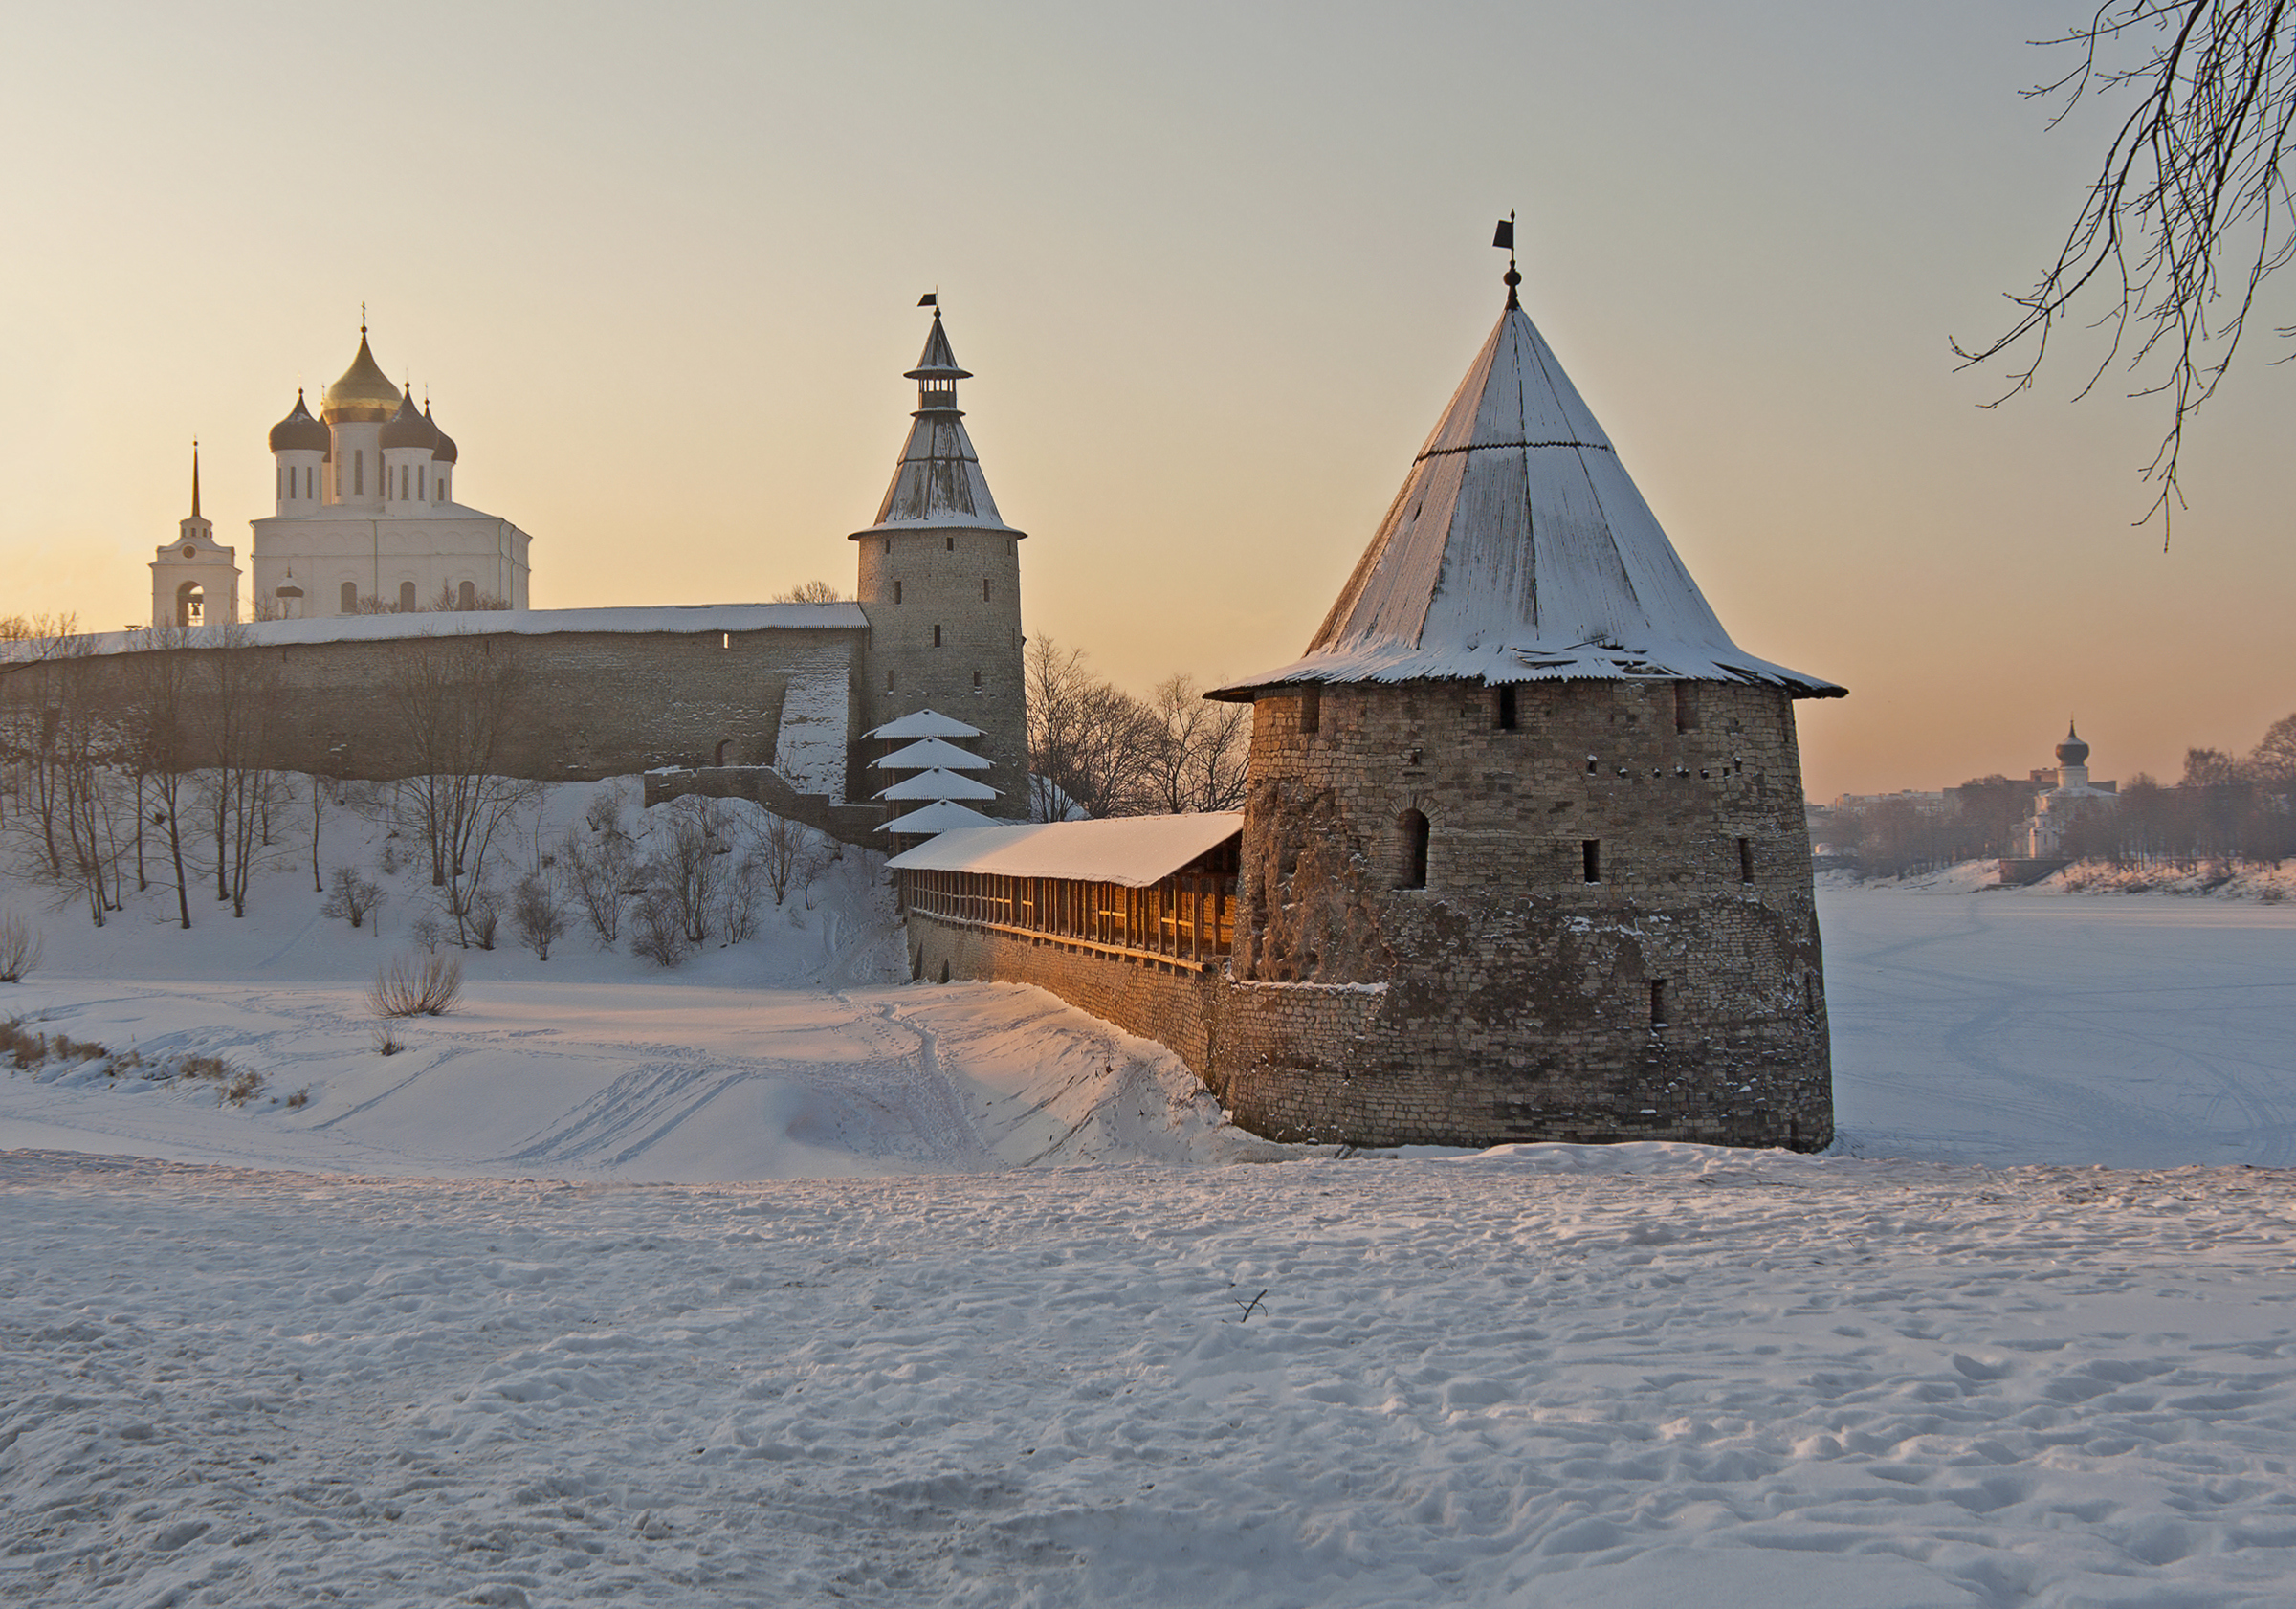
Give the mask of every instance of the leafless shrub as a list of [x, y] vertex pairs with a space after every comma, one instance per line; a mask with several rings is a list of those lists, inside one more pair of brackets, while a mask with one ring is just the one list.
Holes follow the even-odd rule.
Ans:
[[723, 882], [719, 895], [718, 926], [727, 943], [740, 943], [755, 936], [757, 929], [757, 896], [762, 876], [760, 866], [753, 856], [745, 855], [740, 857]]
[[242, 1106], [266, 1087], [266, 1080], [260, 1073], [248, 1069], [232, 1071], [224, 1082], [218, 1103]]
[[38, 1065], [47, 1056], [48, 1041], [44, 1034], [26, 1030], [21, 1019], [11, 1017], [0, 1023], [0, 1054], [6, 1054], [15, 1070], [24, 1070]]
[[382, 968], [366, 998], [370, 1008], [379, 1018], [402, 1018], [419, 1015], [439, 1016], [451, 1009], [460, 998], [462, 983], [461, 964], [455, 957], [398, 957]]
[[470, 888], [466, 908], [457, 913], [468, 944], [483, 951], [494, 950], [501, 914], [500, 900], [491, 887], [479, 882]]
[[395, 876], [400, 869], [399, 855], [394, 834], [386, 837], [380, 853], [379, 864], [381, 871], [386, 876]]
[[12, 912], [0, 913], [0, 982], [17, 982], [40, 964], [43, 951], [37, 932], [20, 914]]
[[683, 919], [676, 901], [661, 889], [650, 889], [641, 896], [630, 913], [630, 951], [667, 969], [679, 966], [686, 958], [688, 946]]
[[778, 604], [825, 604], [846, 601], [846, 596], [835, 584], [818, 579], [799, 584], [777, 594], [769, 601]]
[[380, 1055], [386, 1058], [396, 1054], [405, 1048], [404, 1044], [396, 1038], [393, 1026], [387, 1021], [379, 1025], [371, 1031], [371, 1047]]
[[283, 1104], [290, 1110], [298, 1110], [306, 1105], [310, 1098], [310, 1088], [306, 1085], [285, 1096]]
[[547, 961], [551, 944], [566, 931], [568, 911], [557, 877], [540, 870], [528, 873], [515, 888], [512, 900], [512, 916], [515, 929], [524, 946], [534, 951], [539, 960]]
[[362, 928], [366, 916], [383, 903], [387, 896], [378, 884], [361, 875], [354, 867], [344, 866], [335, 869], [333, 890], [321, 908], [321, 914], [331, 918], [345, 918], [354, 929]]
[[773, 893], [776, 906], [784, 904], [791, 887], [810, 881], [820, 858], [818, 834], [803, 824], [781, 816], [769, 814], [752, 827], [751, 837], [758, 868]]
[[[601, 947], [609, 947], [617, 939], [630, 887], [635, 879], [635, 849], [630, 840], [620, 833], [617, 827], [602, 830], [594, 840], [585, 842], [578, 829], [570, 828], [562, 844], [562, 855], [573, 892]], [[592, 805], [593, 824], [598, 812], [595, 799]], [[618, 808], [613, 817], [618, 824]]]
[[409, 937], [428, 955], [435, 955], [446, 935], [444, 919], [436, 913], [426, 911], [409, 925]]
[[728, 810], [723, 801], [690, 795], [674, 801], [664, 812], [655, 831], [662, 842], [649, 863], [647, 883], [668, 898], [679, 920], [685, 940], [692, 945], [706, 941], [719, 885], [729, 870], [724, 861], [730, 852]]
[[592, 831], [614, 836], [623, 835], [622, 819], [624, 807], [623, 790], [617, 784], [607, 784], [593, 795], [585, 810], [585, 822]]

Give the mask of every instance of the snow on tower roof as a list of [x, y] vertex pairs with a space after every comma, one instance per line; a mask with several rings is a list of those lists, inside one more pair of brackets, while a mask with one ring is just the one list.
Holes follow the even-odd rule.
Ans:
[[919, 364], [906, 375], [918, 381], [919, 399], [911, 431], [872, 525], [852, 535], [851, 540], [921, 529], [987, 530], [1018, 538], [1026, 534], [1005, 524], [999, 514], [956, 404], [956, 380], [970, 376], [957, 364], [937, 311]]
[[967, 751], [938, 738], [927, 738], [908, 745], [872, 762], [872, 767], [894, 770], [920, 770], [938, 768], [956, 771], [991, 769], [992, 761], [986, 758]]
[[876, 793], [875, 798], [893, 801], [938, 801], [968, 799], [984, 800], [998, 797], [999, 791], [982, 782], [948, 770], [933, 769], [908, 777]]
[[1415, 461], [1396, 499], [1303, 658], [1215, 691], [1211, 696], [1243, 699], [1256, 690], [1286, 684], [1464, 679], [1501, 683], [1559, 679], [1674, 678], [1767, 683], [1798, 696], [1839, 696], [1846, 690], [1745, 653], [1731, 640], [1627, 475], [1615, 451], [1537, 330], [1512, 298]]
[[937, 801], [881, 825], [879, 831], [898, 835], [916, 835], [938, 834], [948, 830], [998, 825], [992, 819], [954, 801]]
[[1085, 821], [988, 827], [949, 831], [887, 862], [889, 869], [1060, 878], [1137, 887], [1151, 887], [1243, 831], [1242, 812], [1202, 812]]
[[979, 738], [984, 735], [982, 730], [929, 709], [924, 709], [897, 718], [864, 734], [865, 738], [894, 740], [929, 738]]

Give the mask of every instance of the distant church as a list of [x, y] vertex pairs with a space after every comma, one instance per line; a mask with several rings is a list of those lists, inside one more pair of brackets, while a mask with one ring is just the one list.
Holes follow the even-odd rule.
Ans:
[[[299, 389], [294, 408], [268, 434], [276, 461], [276, 514], [253, 521], [249, 611], [257, 620], [432, 610], [525, 609], [528, 606], [529, 535], [506, 519], [458, 503], [453, 495], [459, 449], [430, 414], [389, 381], [372, 356], [364, 324], [351, 366], [324, 392], [320, 417], [313, 417]], [[152, 563], [154, 627], [184, 627], [235, 621], [240, 611], [235, 549], [213, 541], [212, 523], [200, 517], [195, 460], [192, 514]]]

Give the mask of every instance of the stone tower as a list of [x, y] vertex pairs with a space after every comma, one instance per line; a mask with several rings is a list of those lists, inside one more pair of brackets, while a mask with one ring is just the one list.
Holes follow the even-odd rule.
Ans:
[[[1820, 1149], [1833, 1135], [1828, 1031], [1792, 700], [1844, 691], [1743, 652], [1727, 635], [1516, 297], [1512, 266], [1506, 307], [1303, 658], [1212, 694], [1255, 704], [1227, 1042], [1254, 1047], [1220, 1076], [1222, 1098], [1259, 1132], [1371, 1143], [1659, 1138]], [[1334, 1035], [1312, 1003], [1334, 984], [1378, 996]]]
[[[979, 750], [992, 761], [983, 778], [999, 796], [980, 806], [989, 816], [1025, 820], [1027, 812], [1026, 704], [1018, 543], [1027, 535], [1002, 521], [957, 407], [957, 382], [971, 376], [958, 365], [936, 305], [922, 357], [906, 377], [918, 383], [918, 404], [905, 447], [872, 525], [850, 536], [858, 545], [858, 600], [872, 628], [862, 670], [863, 729], [874, 729], [918, 710], [934, 709], [982, 730]], [[855, 771], [848, 797], [864, 799], [886, 780]]]
[[153, 579], [152, 626], [158, 629], [230, 623], [237, 619], [239, 571], [232, 547], [215, 542], [212, 522], [201, 514], [197, 444], [193, 447], [190, 514], [179, 522], [179, 536], [174, 542], [160, 547], [150, 566]]

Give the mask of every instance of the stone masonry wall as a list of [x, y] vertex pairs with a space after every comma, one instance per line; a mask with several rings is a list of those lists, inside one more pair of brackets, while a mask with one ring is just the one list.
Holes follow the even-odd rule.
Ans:
[[[1247, 1127], [1274, 1137], [1373, 1145], [1645, 1138], [1821, 1148], [1832, 1139], [1831, 1058], [1791, 704], [1771, 689], [1656, 682], [1552, 684], [1519, 691], [1514, 729], [1501, 729], [1493, 689], [1442, 684], [1325, 691], [1311, 718], [1296, 696], [1263, 697], [1256, 708], [1234, 959], [1221, 972], [1177, 976], [1119, 958], [982, 933], [912, 914], [909, 932], [920, 975], [1026, 981], [1176, 1050]], [[1410, 817], [1425, 816], [1426, 886], [1411, 888]], [[1600, 843], [1593, 883], [1584, 847]]]
[[[502, 762], [506, 773], [544, 781], [589, 780], [673, 765], [709, 765], [720, 760], [734, 765], [770, 765], [776, 758], [784, 698], [792, 680], [842, 676], [850, 686], [865, 646], [860, 628], [774, 629], [741, 632], [584, 632], [489, 635], [452, 639], [515, 660], [522, 674]], [[259, 648], [170, 650], [192, 661], [192, 704], [213, 680], [212, 656], [227, 652], [260, 657], [278, 681], [270, 727], [270, 762], [280, 768], [382, 781], [408, 774], [410, 760], [393, 717], [390, 692], [394, 656], [406, 650], [405, 641], [357, 640]], [[0, 672], [0, 704], [34, 706], [56, 697], [63, 678], [84, 678], [97, 698], [125, 702], [146, 650], [69, 659]], [[845, 718], [850, 744], [858, 701], [849, 697]]]
[[[1231, 1107], [1273, 1134], [1339, 1127], [1365, 1142], [1647, 1137], [1821, 1147], [1832, 1136], [1830, 1072], [1819, 943], [1792, 709], [1782, 692], [1720, 683], [1588, 682], [1528, 684], [1516, 690], [1514, 728], [1502, 728], [1499, 691], [1477, 684], [1353, 686], [1257, 701], [1239, 893], [1237, 977], [1265, 984], [1385, 982], [1383, 1006], [1338, 1057], [1316, 1042], [1228, 1034], [1211, 1077]], [[1412, 828], [1424, 816], [1425, 885], [1410, 888]]]

